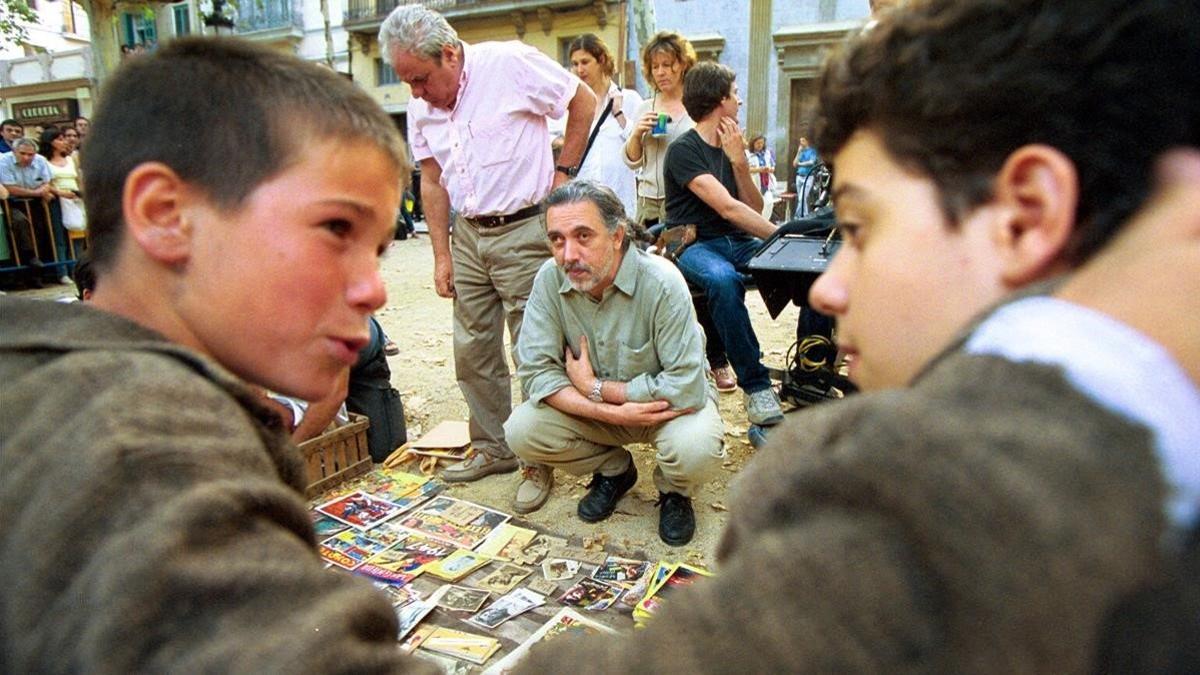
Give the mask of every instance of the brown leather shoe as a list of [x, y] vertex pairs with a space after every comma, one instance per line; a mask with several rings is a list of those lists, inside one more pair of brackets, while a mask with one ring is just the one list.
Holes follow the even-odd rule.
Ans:
[[448, 482], [466, 482], [473, 481], [491, 474], [504, 473], [509, 473], [518, 469], [518, 460], [514, 457], [498, 458], [483, 452], [474, 452], [470, 457], [450, 466], [443, 470], [441, 475], [442, 479]]
[[710, 371], [714, 378], [718, 392], [726, 393], [736, 391], [737, 387], [737, 381], [736, 376], [729, 364]]
[[513, 505], [514, 511], [521, 514], [527, 514], [537, 510], [545, 503], [550, 495], [553, 484], [553, 468], [542, 465], [528, 465], [521, 468], [522, 481], [518, 486]]

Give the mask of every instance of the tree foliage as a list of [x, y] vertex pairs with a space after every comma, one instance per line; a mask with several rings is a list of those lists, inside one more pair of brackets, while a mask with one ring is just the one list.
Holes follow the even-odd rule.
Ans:
[[25, 41], [29, 35], [25, 24], [34, 23], [38, 20], [38, 16], [29, 6], [27, 0], [0, 0], [0, 42], [11, 44], [19, 44]]

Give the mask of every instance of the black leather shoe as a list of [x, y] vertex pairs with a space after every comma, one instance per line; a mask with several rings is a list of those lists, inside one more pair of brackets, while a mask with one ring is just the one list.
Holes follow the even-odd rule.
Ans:
[[589, 491], [579, 502], [577, 511], [580, 518], [586, 522], [596, 522], [606, 519], [612, 514], [619, 499], [632, 487], [636, 484], [638, 475], [635, 464], [631, 459], [628, 469], [623, 474], [613, 477], [606, 477], [598, 473], [593, 474], [593, 478], [589, 485]]
[[681, 546], [691, 541], [695, 530], [695, 519], [691, 499], [677, 492], [660, 493], [659, 503], [660, 509], [659, 534], [662, 541], [672, 546]]

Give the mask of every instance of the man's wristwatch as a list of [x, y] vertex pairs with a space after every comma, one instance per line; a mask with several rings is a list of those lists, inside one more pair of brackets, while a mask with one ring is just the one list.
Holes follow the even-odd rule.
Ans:
[[575, 178], [579, 170], [578, 166], [572, 167], [560, 165], [555, 165], [555, 171], [560, 172], [564, 174], [570, 178]]
[[590, 393], [588, 396], [589, 400], [599, 403], [604, 402], [602, 395], [603, 380], [597, 378], [594, 382]]

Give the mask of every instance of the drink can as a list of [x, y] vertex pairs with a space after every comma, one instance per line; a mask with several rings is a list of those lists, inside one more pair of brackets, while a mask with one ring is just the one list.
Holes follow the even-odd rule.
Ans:
[[666, 136], [668, 132], [667, 128], [670, 118], [668, 114], [664, 112], [659, 112], [657, 121], [651, 130], [651, 136], [656, 137], [661, 137]]

